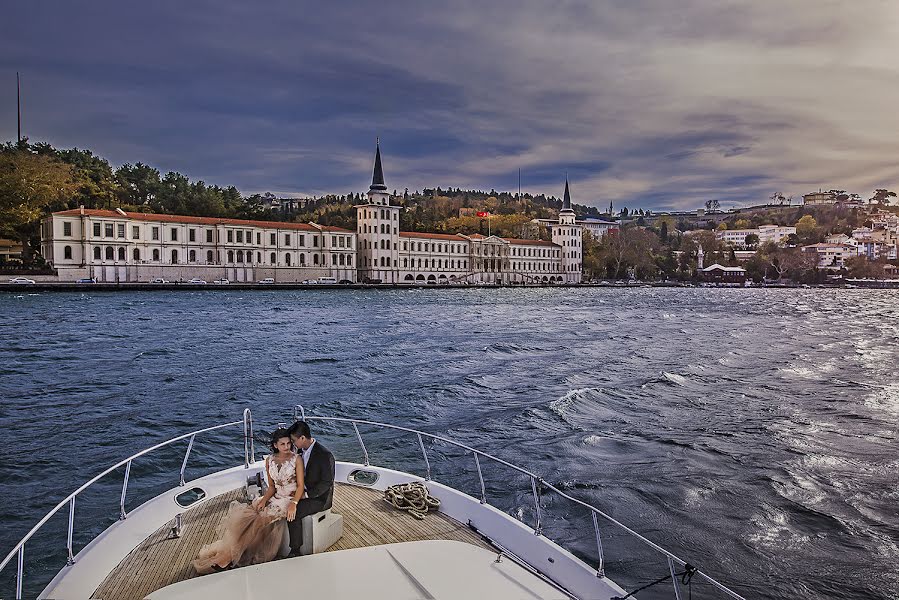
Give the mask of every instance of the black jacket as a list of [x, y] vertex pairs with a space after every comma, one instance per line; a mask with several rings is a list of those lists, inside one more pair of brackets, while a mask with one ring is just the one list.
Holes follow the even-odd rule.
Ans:
[[335, 458], [329, 450], [316, 440], [310, 451], [310, 456], [305, 470], [304, 477], [307, 498], [311, 500], [319, 500], [324, 502], [322, 510], [332, 507], [335, 475]]

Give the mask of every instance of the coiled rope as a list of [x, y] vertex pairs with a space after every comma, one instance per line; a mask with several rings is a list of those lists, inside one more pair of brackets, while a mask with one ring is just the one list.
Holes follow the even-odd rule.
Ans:
[[389, 486], [384, 493], [385, 500], [398, 509], [408, 511], [410, 515], [419, 520], [423, 520], [428, 511], [436, 511], [440, 505], [440, 500], [431, 495], [423, 482], [411, 482]]

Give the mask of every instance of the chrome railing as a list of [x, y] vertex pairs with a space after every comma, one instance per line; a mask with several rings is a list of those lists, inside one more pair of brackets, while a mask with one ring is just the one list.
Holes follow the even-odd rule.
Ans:
[[66, 546], [67, 554], [67, 565], [73, 565], [75, 561], [73, 546], [75, 507], [75, 499], [83, 492], [104, 477], [124, 465], [125, 471], [119, 505], [119, 519], [124, 520], [128, 515], [125, 509], [126, 498], [132, 463], [136, 459], [164, 447], [185, 439], [190, 439], [181, 465], [179, 486], [185, 485], [184, 475], [195, 437], [200, 434], [243, 424], [244, 436], [245, 468], [256, 461], [253, 442], [253, 424], [250, 409], [245, 409], [242, 420], [209, 427], [178, 436], [141, 451], [115, 464], [94, 477], [74, 491], [46, 514], [16, 545], [0, 563], [0, 573], [17, 555], [16, 600], [21, 600], [24, 576], [24, 552], [26, 543], [43, 527], [46, 522], [68, 504], [69, 514]]
[[[591, 512], [599, 559], [596, 571], [597, 577], [605, 577], [604, 566], [604, 555], [599, 520], [602, 519], [666, 558], [674, 589], [674, 598], [680, 600], [679, 578], [675, 572], [676, 566], [686, 567], [688, 563], [625, 525], [598, 508], [571, 496], [549, 483], [539, 475], [485, 452], [444, 437], [413, 429], [369, 420], [306, 415], [302, 406], [298, 405], [294, 408], [294, 419], [302, 417], [307, 421], [319, 421], [350, 424], [362, 450], [366, 465], [370, 465], [370, 458], [359, 429], [358, 425], [366, 425], [406, 432], [416, 435], [426, 467], [426, 480], [431, 480], [431, 465], [423, 441], [424, 437], [451, 445], [473, 454], [481, 492], [481, 504], [488, 504], [485, 482], [481, 468], [480, 458], [484, 458], [509, 468], [529, 478], [534, 502], [534, 523], [532, 527], [536, 536], [542, 534], [541, 488], [548, 489], [569, 501], [586, 509]], [[724, 594], [737, 600], [745, 600], [744, 598], [709, 575], [697, 569], [693, 576], [698, 576]]]

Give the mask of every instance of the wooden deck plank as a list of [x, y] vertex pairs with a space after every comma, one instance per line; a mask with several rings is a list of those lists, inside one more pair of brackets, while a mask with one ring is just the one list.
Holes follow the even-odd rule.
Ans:
[[[124, 558], [96, 590], [92, 598], [111, 600], [140, 600], [150, 593], [167, 585], [196, 576], [191, 563], [203, 545], [210, 543], [217, 538], [217, 528], [232, 501], [243, 499], [243, 487], [210, 499], [196, 508], [184, 512], [181, 538], [168, 538], [168, 526], [161, 527]], [[400, 542], [442, 539], [459, 541], [494, 550], [487, 542], [471, 529], [441, 513], [430, 513], [422, 520], [417, 520], [407, 513], [396, 509], [384, 500], [381, 492], [367, 488], [345, 484], [336, 484], [333, 510], [344, 517], [344, 534], [327, 552]]]

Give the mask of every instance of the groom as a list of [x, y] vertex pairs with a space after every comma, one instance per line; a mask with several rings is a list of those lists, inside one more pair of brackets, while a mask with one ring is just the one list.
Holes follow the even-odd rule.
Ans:
[[304, 465], [305, 494], [298, 501], [294, 501], [296, 505], [296, 514], [294, 520], [288, 522], [288, 526], [291, 550], [289, 556], [298, 556], [303, 542], [302, 518], [332, 507], [335, 473], [335, 459], [331, 452], [313, 438], [308, 424], [304, 421], [296, 421], [288, 430], [291, 440], [302, 457]]

